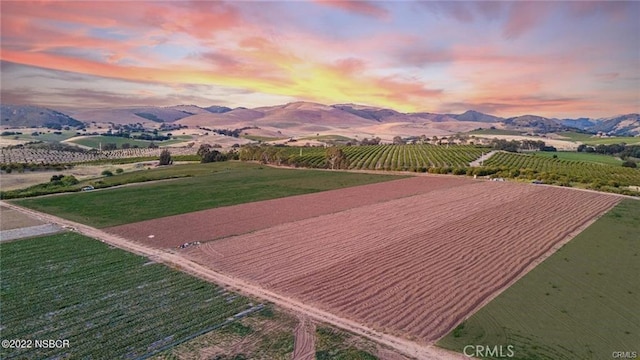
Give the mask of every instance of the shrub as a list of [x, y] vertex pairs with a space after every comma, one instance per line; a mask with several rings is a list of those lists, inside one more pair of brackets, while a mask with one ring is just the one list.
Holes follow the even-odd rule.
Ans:
[[113, 174], [113, 173], [109, 170], [106, 170], [102, 171], [101, 175], [109, 177], [114, 175]]
[[623, 168], [624, 167], [635, 168], [637, 167], [637, 165], [634, 161], [630, 160], [626, 160], [626, 161], [622, 163]]
[[173, 161], [171, 157], [171, 153], [167, 149], [163, 149], [161, 153], [159, 159], [159, 165], [168, 165], [172, 164]]
[[118, 168], [115, 170], [116, 174], [120, 174], [124, 172], [125, 171], [121, 168]]

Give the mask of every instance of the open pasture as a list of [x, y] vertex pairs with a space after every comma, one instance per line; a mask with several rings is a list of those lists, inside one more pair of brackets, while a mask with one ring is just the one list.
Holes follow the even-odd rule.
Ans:
[[500, 289], [509, 284], [555, 246], [566, 241], [590, 221], [615, 205], [620, 198], [603, 194], [513, 183], [467, 182], [448, 188], [279, 225], [240, 236], [230, 237], [184, 250], [184, 256], [218, 271], [232, 275], [338, 315], [367, 325], [375, 329], [422, 343], [433, 343]]
[[513, 359], [569, 360], [576, 359], [612, 359], [615, 351], [640, 353], [640, 277], [640, 260], [640, 201], [624, 200], [609, 212], [459, 326], [437, 344], [443, 347], [459, 351], [469, 344], [484, 344], [488, 346], [512, 345], [514, 350]]
[[[214, 285], [153, 262], [144, 257], [131, 254], [75, 233], [55, 235], [0, 244], [2, 255], [0, 294], [3, 339], [22, 339], [32, 341], [31, 348], [12, 349], [4, 346], [0, 351], [0, 359], [36, 359], [53, 358], [92, 359], [142, 358], [211, 330], [259, 309], [245, 297], [238, 296]], [[56, 348], [37, 348], [34, 341], [43, 339], [68, 340], [68, 346]]]

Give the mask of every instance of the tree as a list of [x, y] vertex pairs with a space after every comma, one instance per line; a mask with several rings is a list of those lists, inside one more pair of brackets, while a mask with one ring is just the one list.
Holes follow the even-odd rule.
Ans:
[[395, 136], [393, 139], [393, 144], [396, 145], [404, 145], [405, 143], [405, 141], [399, 136]]
[[108, 177], [113, 176], [113, 173], [109, 170], [105, 170], [103, 171], [102, 171], [101, 175]]
[[115, 143], [106, 143], [103, 148], [103, 150], [108, 151], [112, 150], [116, 150], [117, 148], [117, 144]]
[[171, 157], [171, 154], [168, 149], [163, 149], [160, 155], [159, 161], [159, 165], [170, 165], [174, 162], [173, 161]]
[[158, 145], [153, 142], [151, 142], [148, 146], [148, 148], [158, 148]]
[[346, 169], [348, 166], [348, 160], [346, 156], [340, 148], [336, 147], [331, 147], [326, 150], [326, 157], [327, 164], [330, 169]]

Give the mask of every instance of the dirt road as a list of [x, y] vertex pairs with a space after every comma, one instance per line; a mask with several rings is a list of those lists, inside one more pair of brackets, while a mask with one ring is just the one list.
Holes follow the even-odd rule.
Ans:
[[404, 339], [373, 330], [363, 325], [321, 310], [238, 279], [212, 270], [193, 261], [189, 260], [170, 250], [155, 249], [105, 232], [92, 227], [74, 222], [51, 215], [24, 208], [13, 204], [0, 201], [0, 205], [22, 212], [47, 222], [53, 223], [133, 253], [147, 257], [151, 260], [166, 264], [203, 279], [227, 286], [241, 293], [269, 301], [279, 306], [307, 316], [316, 320], [327, 323], [368, 338], [385, 345], [403, 354], [424, 360], [459, 359], [469, 359], [463, 355], [432, 346], [418, 344]]

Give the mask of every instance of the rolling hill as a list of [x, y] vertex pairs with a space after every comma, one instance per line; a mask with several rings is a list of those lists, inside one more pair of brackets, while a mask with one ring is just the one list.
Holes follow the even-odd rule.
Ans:
[[527, 115], [505, 118], [470, 110], [460, 114], [442, 114], [426, 112], [403, 113], [392, 109], [356, 104], [342, 104], [328, 105], [299, 101], [286, 104], [253, 108], [238, 107], [233, 109], [223, 106], [200, 107], [195, 105], [180, 105], [165, 107], [142, 107], [70, 110], [63, 112], [36, 106], [2, 105], [2, 125], [6, 127], [43, 126], [48, 123], [81, 127], [81, 122], [112, 123], [116, 124], [141, 123], [151, 126], [163, 123], [175, 123], [193, 127], [226, 128], [259, 127], [285, 136], [326, 131], [359, 133], [367, 136], [402, 135], [419, 135], [425, 133], [453, 133], [470, 131], [479, 127], [527, 132], [544, 133], [579, 130], [592, 133], [600, 132], [618, 136], [640, 136], [640, 115], [636, 113], [596, 119], [587, 118], [567, 119], [548, 118], [536, 115]]
[[1, 125], [5, 127], [58, 127], [62, 126], [79, 127], [84, 127], [83, 123], [68, 115], [58, 111], [42, 107], [34, 106], [6, 105], [0, 105], [0, 113]]

